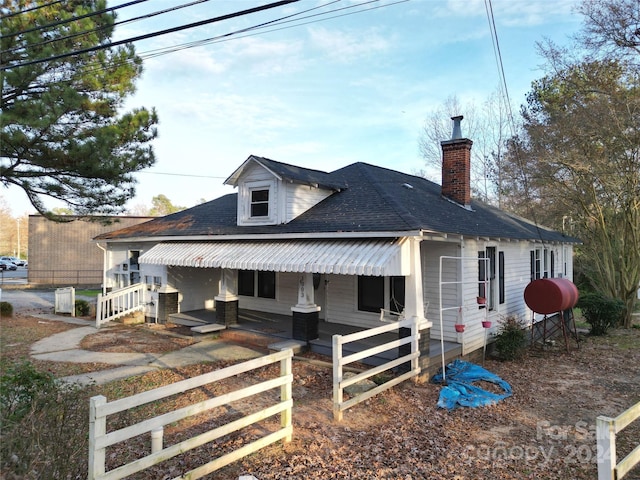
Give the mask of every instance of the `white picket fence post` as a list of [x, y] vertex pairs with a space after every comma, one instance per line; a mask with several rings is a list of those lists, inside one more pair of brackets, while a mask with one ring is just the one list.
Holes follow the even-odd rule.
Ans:
[[98, 448], [96, 445], [96, 439], [106, 435], [106, 416], [98, 416], [96, 411], [107, 403], [106, 397], [101, 395], [90, 398], [90, 405], [89, 434], [88, 480], [94, 480], [105, 473], [106, 447]]
[[597, 452], [598, 470], [598, 480], [611, 480], [615, 479], [615, 475], [614, 471], [616, 459], [615, 430], [614, 425], [614, 419], [603, 416], [599, 416], [596, 420]]
[[598, 480], [620, 480], [640, 462], [640, 445], [636, 446], [626, 457], [617, 463], [616, 448], [616, 435], [634, 421], [640, 418], [640, 401], [615, 418], [604, 416], [598, 416], [596, 420], [597, 453], [598, 473]]
[[[419, 325], [418, 318], [405, 319], [378, 327], [346, 335], [333, 335], [332, 340], [333, 372], [333, 414], [335, 420], [341, 421], [345, 410], [382, 392], [410, 378], [415, 377], [420, 374], [419, 359]], [[343, 378], [343, 367], [349, 364], [408, 344], [412, 351], [408, 354], [367, 370], [347, 379]], [[356, 383], [397, 367], [407, 362], [411, 365], [410, 370], [368, 391], [344, 401], [343, 391], [347, 387]], [[402, 338], [358, 352], [343, 357], [343, 345], [349, 343], [400, 329], [401, 328], [411, 328], [410, 336]]]
[[[279, 429], [241, 446], [183, 474], [181, 478], [198, 479], [280, 440], [291, 442], [293, 432], [292, 419], [292, 386], [293, 380], [292, 365], [293, 351], [288, 349], [194, 377], [128, 397], [108, 402], [104, 396], [91, 397], [90, 409], [88, 480], [118, 480], [129, 476], [201, 446], [279, 414], [281, 424]], [[280, 374], [274, 378], [266, 380], [171, 411], [107, 433], [107, 417], [122, 412], [217, 382], [274, 364], [280, 362]], [[280, 398], [273, 404], [218, 426], [172, 445], [164, 446], [163, 431], [164, 425], [171, 425], [196, 415], [279, 388]], [[151, 453], [106, 472], [106, 448], [146, 433], [151, 433]]]

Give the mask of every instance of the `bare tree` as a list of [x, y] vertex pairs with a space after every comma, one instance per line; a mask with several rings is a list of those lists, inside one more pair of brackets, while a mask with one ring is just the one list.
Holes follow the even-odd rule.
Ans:
[[463, 125], [463, 136], [473, 140], [471, 173], [473, 194], [484, 201], [501, 206], [502, 168], [506, 139], [510, 136], [508, 108], [499, 90], [495, 90], [479, 108], [472, 102], [462, 105], [456, 96], [448, 97], [442, 105], [430, 113], [425, 120], [419, 139], [419, 147], [427, 169], [417, 172], [421, 175], [439, 182], [439, 174], [442, 164], [442, 155], [440, 142], [451, 138], [452, 128], [451, 117], [462, 114], [465, 119]]
[[[585, 28], [579, 37], [580, 43], [568, 49], [561, 49], [549, 42], [539, 45], [547, 64], [548, 74], [534, 83], [523, 110], [523, 133], [510, 142], [511, 179], [519, 179], [509, 185], [518, 198], [526, 198], [527, 207], [544, 215], [555, 217], [556, 225], [570, 217], [575, 232], [585, 244], [578, 250], [577, 265], [596, 291], [624, 300], [626, 307], [625, 327], [630, 327], [640, 281], [640, 71], [633, 56], [638, 54], [635, 38], [640, 36], [637, 20], [640, 5], [637, 1], [585, 0], [581, 6], [585, 19]], [[628, 12], [635, 12], [636, 26], [628, 26]]]

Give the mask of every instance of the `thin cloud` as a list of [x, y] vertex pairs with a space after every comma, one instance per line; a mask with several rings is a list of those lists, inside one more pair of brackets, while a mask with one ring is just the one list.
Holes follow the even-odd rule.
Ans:
[[[538, 26], [548, 22], [554, 17], [560, 18], [571, 14], [579, 0], [530, 1], [518, 0], [492, 0], [492, 7], [496, 22], [503, 25], [513, 27], [517, 26], [522, 27]], [[434, 15], [441, 18], [457, 18], [486, 17], [486, 11], [485, 0], [449, 0], [434, 9]]]
[[350, 31], [320, 27], [308, 29], [310, 42], [313, 47], [332, 59], [341, 63], [348, 63], [354, 60], [370, 56], [376, 53], [389, 51], [390, 47], [390, 42], [387, 37], [374, 29], [370, 28], [362, 31]]

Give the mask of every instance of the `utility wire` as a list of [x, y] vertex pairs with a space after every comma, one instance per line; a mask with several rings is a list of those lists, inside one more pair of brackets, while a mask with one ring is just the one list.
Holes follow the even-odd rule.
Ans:
[[[318, 14], [306, 16], [298, 19], [290, 20], [286, 20], [292, 17], [301, 15], [339, 2], [341, 0], [334, 0], [325, 4], [274, 20], [250, 27], [211, 38], [160, 49], [139, 53], [137, 56], [144, 59], [152, 58], [177, 51], [212, 43], [223, 42], [271, 32], [335, 18], [350, 15], [407, 2], [408, 0], [399, 0], [395, 2], [365, 9], [333, 16], [319, 20], [317, 19], [307, 22], [303, 22], [288, 26], [268, 30], [240, 36], [233, 36], [241, 33], [264, 28], [268, 25], [272, 25], [282, 23], [289, 23], [295, 21], [302, 20], [328, 14], [347, 9], [359, 7], [372, 3], [378, 2], [380, 0], [371, 0], [350, 6], [332, 10]], [[96, 70], [104, 68], [96, 63]], [[120, 64], [130, 63], [130, 61], [125, 61]]]
[[52, 2], [27, 9], [19, 11], [9, 13], [5, 15], [1, 15], [0, 18], [1, 19], [9, 18], [17, 15], [37, 10], [39, 9], [48, 7], [59, 3], [61, 3], [65, 0], [57, 0]]
[[165, 172], [143, 171], [135, 172], [135, 173], [148, 174], [160, 175], [171, 176], [188, 177], [197, 178], [220, 179], [225, 179], [228, 177], [216, 176], [203, 175], [189, 174], [175, 173]]
[[17, 51], [23, 48], [32, 48], [41, 46], [60, 41], [67, 40], [109, 29], [119, 25], [130, 23], [137, 21], [151, 18], [156, 16], [192, 6], [210, 1], [211, 0], [197, 0], [189, 3], [180, 5], [162, 10], [124, 20], [114, 22], [113, 24], [100, 26], [92, 29], [60, 37], [50, 39], [40, 42], [24, 46], [17, 46], [7, 50], [1, 51], [0, 54], [5, 54]]
[[[205, 39], [195, 41], [140, 53], [139, 56], [144, 59], [148, 58], [152, 58], [166, 54], [208, 44], [232, 40], [230, 37], [243, 33], [263, 29], [270, 25], [275, 25], [288, 23], [331, 13], [338, 10], [332, 10], [299, 18], [293, 18], [304, 14], [327, 6], [338, 2], [341, 0], [334, 0], [327, 3], [305, 10], [256, 25]], [[283, 29], [288, 27], [277, 28], [261, 32], [235, 37], [233, 39], [243, 38], [279, 30]], [[347, 9], [353, 7], [343, 7]], [[380, 1], [378, 0], [369, 0], [372, 1]], [[293, 25], [298, 26], [299, 24]]]
[[515, 135], [515, 123], [513, 119], [513, 115], [509, 93], [502, 58], [495, 21], [491, 0], [485, 0], [485, 8], [487, 9], [487, 13], [495, 56], [501, 85], [501, 90], [504, 96], [509, 117], [509, 121], [512, 131], [512, 135]]
[[[214, 43], [219, 43], [287, 29], [324, 21], [386, 7], [410, 1], [408, 0], [398, 0], [394, 2], [369, 8], [331, 16], [324, 18], [303, 22], [299, 21], [325, 15], [335, 12], [359, 7], [367, 4], [379, 2], [379, 0], [371, 0], [361, 3], [352, 5], [345, 7], [290, 20], [284, 20], [294, 15], [283, 17], [279, 19], [214, 37], [156, 50], [142, 52], [138, 55], [144, 59], [152, 58], [182, 50]], [[239, 36], [234, 36], [242, 33], [265, 28], [269, 25], [278, 25], [292, 22], [298, 22], [293, 25], [289, 25], [281, 27]], [[335, 3], [340, 0], [335, 1], [295, 14], [296, 16]]]
[[[198, 46], [205, 43], [211, 43], [224, 42], [280, 30], [331, 19], [344, 16], [351, 15], [398, 4], [410, 1], [408, 0], [399, 0], [395, 2], [352, 12], [345, 13], [318, 20], [318, 19], [306, 22], [249, 34], [240, 36], [232, 36], [238, 33], [264, 28], [264, 26], [257, 26], [251, 27], [203, 41], [195, 42], [175, 47], [169, 47], [171, 50], [158, 50], [141, 53], [137, 56], [143, 59], [152, 58], [180, 50]], [[339, 2], [341, 0], [334, 0], [322, 5], [306, 10], [266, 23], [273, 24], [296, 15], [300, 15], [311, 11], [320, 8]], [[98, 62], [89, 62], [86, 71], [87, 73], [96, 72], [105, 68]], [[352, 8], [361, 6], [379, 1], [380, 0], [372, 0], [344, 8], [331, 10], [322, 14], [325, 15], [348, 8]], [[132, 63], [129, 59], [112, 64], [114, 68], [125, 64]], [[63, 80], [61, 79], [57, 82], [68, 83], [72, 83], [72, 79]], [[301, 19], [311, 18], [318, 15], [309, 15]], [[45, 85], [38, 86], [34, 86], [40, 88], [45, 88]], [[96, 66], [91, 68], [92, 63]], [[292, 22], [291, 20], [282, 23]]]
[[12, 32], [5, 35], [0, 36], [0, 38], [6, 38], [49, 28], [69, 23], [86, 18], [100, 15], [114, 11], [123, 8], [148, 1], [149, 0], [132, 0], [130, 2], [116, 6], [94, 11], [83, 15], [72, 17], [55, 22], [43, 25], [32, 27], [32, 28], [16, 32]]
[[[509, 121], [513, 137], [516, 137], [516, 129], [508, 91], [508, 87], [504, 70], [504, 65], [501, 53], [491, 0], [485, 0], [485, 7], [489, 24], [499, 76], [501, 83], [501, 91], [505, 98]], [[532, 206], [533, 202], [531, 201], [530, 188], [526, 171], [524, 165], [519, 147], [514, 144], [514, 152], [516, 160], [522, 176], [523, 187], [525, 196], [527, 200], [527, 208], [532, 218], [539, 238], [543, 245], [545, 244], [537, 217], [536, 211]]]
[[276, 2], [208, 19], [143, 35], [123, 40], [65, 53], [41, 59], [37, 59], [12, 65], [4, 65], [0, 66], [0, 70], [4, 70], [42, 63], [67, 57], [114, 47], [125, 44], [187, 29], [229, 19], [297, 2], [300, 0], [282, 0]]

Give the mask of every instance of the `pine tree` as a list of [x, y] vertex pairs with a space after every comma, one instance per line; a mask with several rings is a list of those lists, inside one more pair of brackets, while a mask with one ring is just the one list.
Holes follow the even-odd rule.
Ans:
[[46, 0], [9, 0], [1, 7], [1, 67], [2, 91], [0, 119], [0, 181], [4, 187], [14, 186], [22, 189], [38, 212], [53, 219], [57, 216], [46, 208], [46, 198], [61, 200], [78, 215], [121, 213], [124, 209], [124, 203], [135, 195], [135, 179], [131, 174], [153, 165], [155, 158], [150, 142], [156, 137], [157, 116], [154, 110], [141, 108], [122, 112], [124, 100], [135, 91], [135, 82], [142, 74], [142, 63], [131, 44], [108, 48], [114, 28], [115, 16], [111, 13], [94, 13], [106, 8], [106, 0], [76, 0], [65, 2], [50, 2]]

